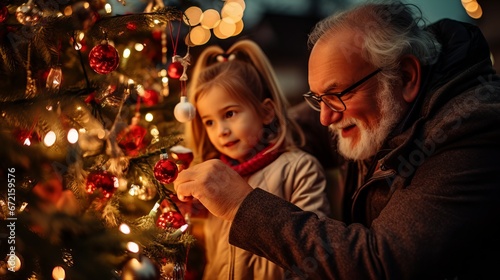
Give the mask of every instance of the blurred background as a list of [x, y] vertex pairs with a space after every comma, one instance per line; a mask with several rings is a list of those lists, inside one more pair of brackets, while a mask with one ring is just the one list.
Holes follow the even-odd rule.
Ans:
[[[205, 44], [192, 47], [191, 52], [194, 61], [199, 52], [207, 45], [217, 44], [223, 47], [228, 47], [238, 39], [247, 38], [254, 40], [263, 48], [274, 66], [283, 89], [292, 104], [302, 101], [301, 93], [308, 91], [307, 80], [307, 65], [308, 51], [306, 43], [308, 34], [316, 22], [338, 10], [342, 10], [356, 4], [364, 2], [364, 0], [249, 0], [244, 2], [245, 7], [242, 21], [244, 25], [243, 30], [237, 36], [233, 36], [226, 39], [220, 39], [213, 34]], [[500, 1], [496, 0], [409, 0], [405, 2], [417, 5], [422, 11], [425, 18], [431, 23], [443, 18], [449, 18], [468, 22], [479, 26], [482, 30], [490, 45], [493, 59], [500, 56], [500, 33], [495, 30], [500, 20], [496, 14], [500, 7]], [[200, 0], [196, 1], [164, 1], [165, 5], [176, 5], [185, 10], [191, 6], [197, 6], [203, 11], [210, 9], [221, 11], [225, 1], [219, 0]], [[116, 14], [142, 11], [149, 1], [139, 0], [127, 0], [126, 5], [115, 2], [113, 10]], [[495, 64], [497, 73], [500, 68]]]

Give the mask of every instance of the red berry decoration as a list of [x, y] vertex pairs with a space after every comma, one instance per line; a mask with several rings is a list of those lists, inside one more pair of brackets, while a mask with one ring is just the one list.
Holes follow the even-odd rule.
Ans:
[[108, 74], [113, 71], [118, 67], [119, 63], [119, 56], [117, 50], [112, 46], [108, 44], [101, 44], [93, 47], [89, 54], [89, 62], [90, 66], [96, 73], [101, 74]]
[[182, 225], [186, 224], [186, 222], [183, 216], [179, 212], [173, 211], [169, 211], [161, 213], [157, 220], [156, 224], [158, 228], [164, 229], [173, 228], [177, 229], [181, 227]]
[[102, 193], [105, 198], [109, 198], [115, 191], [118, 187], [118, 180], [115, 176], [108, 172], [99, 170], [100, 171], [93, 171], [87, 176], [86, 185], [86, 189], [87, 193], [92, 194], [97, 190], [95, 189], [101, 189]]
[[175, 79], [179, 79], [181, 76], [183, 72], [183, 67], [181, 63], [182, 62], [176, 61], [174, 62], [173, 62], [168, 66], [167, 73], [169, 77]]
[[160, 182], [164, 184], [169, 184], [173, 182], [177, 177], [178, 173], [178, 168], [176, 164], [174, 162], [167, 159], [161, 159], [155, 164], [154, 169], [154, 175], [156, 179]]

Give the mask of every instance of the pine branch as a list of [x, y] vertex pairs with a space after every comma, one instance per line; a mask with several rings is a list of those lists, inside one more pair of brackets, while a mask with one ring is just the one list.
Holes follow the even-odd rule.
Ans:
[[126, 32], [135, 31], [139, 32], [142, 31], [150, 31], [152, 26], [164, 24], [165, 26], [169, 21], [180, 20], [182, 17], [182, 12], [172, 7], [166, 7], [150, 13], [120, 15], [102, 18], [95, 23], [87, 33], [89, 37], [99, 41], [118, 38]]

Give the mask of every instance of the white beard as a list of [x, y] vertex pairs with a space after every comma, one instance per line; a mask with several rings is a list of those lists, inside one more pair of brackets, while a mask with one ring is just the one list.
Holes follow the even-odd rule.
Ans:
[[[336, 134], [338, 151], [341, 155], [347, 159], [356, 160], [365, 160], [375, 155], [381, 148], [389, 134], [403, 117], [405, 110], [400, 102], [399, 102], [392, 93], [391, 81], [386, 81], [381, 83], [382, 87], [377, 99], [380, 110], [381, 118], [378, 124], [373, 127], [368, 127], [367, 124], [357, 119], [349, 119], [337, 124], [333, 124], [329, 126], [330, 131]], [[345, 138], [341, 137], [341, 127], [355, 124], [359, 130], [360, 136], [357, 143], [353, 143], [354, 138]]]

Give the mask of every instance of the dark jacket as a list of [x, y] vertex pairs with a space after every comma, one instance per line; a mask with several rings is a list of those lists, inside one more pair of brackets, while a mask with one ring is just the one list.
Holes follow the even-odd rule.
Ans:
[[443, 46], [442, 56], [434, 66], [425, 68], [421, 91], [410, 112], [390, 137], [386, 147], [376, 155], [362, 186], [357, 188], [356, 163], [351, 163], [347, 184], [345, 204], [345, 221], [319, 218], [256, 188], [243, 202], [233, 222], [230, 234], [230, 243], [267, 258], [306, 279], [500, 279], [500, 81], [492, 69], [487, 43], [478, 29], [471, 25], [450, 20], [443, 20], [430, 27]]

